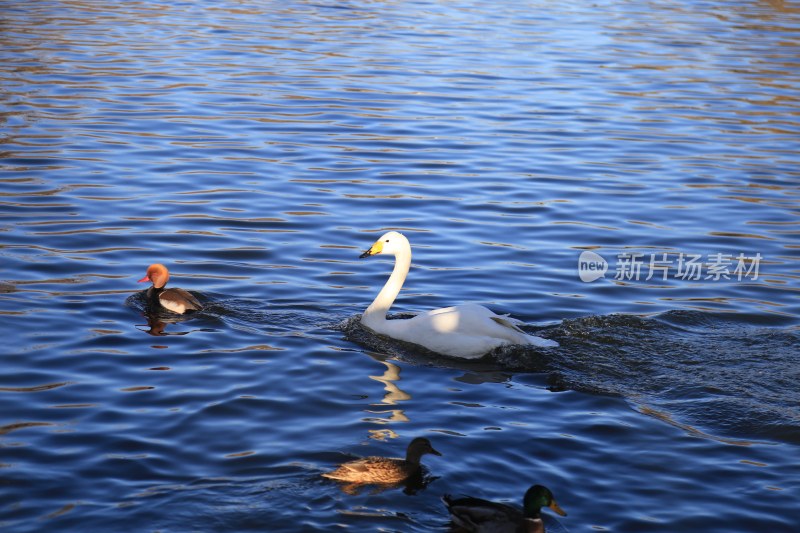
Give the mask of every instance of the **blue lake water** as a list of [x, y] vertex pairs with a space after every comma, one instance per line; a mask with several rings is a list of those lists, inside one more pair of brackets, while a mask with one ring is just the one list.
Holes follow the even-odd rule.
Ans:
[[[530, 484], [547, 484], [569, 516], [548, 525], [572, 531], [794, 532], [800, 519], [800, 6], [780, 0], [711, 2], [373, 1], [132, 2], [0, 0], [0, 321], [4, 345], [0, 378], [0, 529], [7, 531], [377, 531], [445, 531], [449, 524], [440, 496], [469, 494], [517, 504]], [[391, 260], [357, 257], [389, 228], [408, 235], [414, 250], [412, 271], [392, 311], [400, 314], [474, 301], [525, 321], [527, 331], [560, 341], [559, 349], [506, 348], [473, 362], [443, 358], [369, 334], [357, 322], [391, 271]], [[415, 436], [427, 436], [443, 457], [425, 456], [426, 484], [413, 489], [347, 491], [319, 474], [356, 455], [400, 455]], [[172, 285], [195, 291], [207, 309], [185, 321], [147, 318], [139, 280], [154, 261], [169, 266]]]

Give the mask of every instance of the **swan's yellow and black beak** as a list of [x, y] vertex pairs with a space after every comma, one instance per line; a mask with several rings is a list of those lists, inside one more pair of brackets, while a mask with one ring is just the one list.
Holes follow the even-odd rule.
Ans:
[[367, 250], [360, 255], [359, 258], [364, 258], [381, 253], [383, 249], [383, 241], [376, 241], [369, 250]]

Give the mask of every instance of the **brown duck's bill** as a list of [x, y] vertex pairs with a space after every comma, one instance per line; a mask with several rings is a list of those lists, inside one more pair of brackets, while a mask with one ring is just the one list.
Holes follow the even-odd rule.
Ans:
[[144, 282], [151, 281], [149, 277], [150, 276], [145, 276], [145, 277], [137, 281], [140, 282]]
[[433, 448], [434, 447], [431, 447], [430, 452], [431, 453], [438, 456], [442, 456], [442, 453], [441, 453]]
[[549, 507], [555, 512], [561, 516], [567, 516], [567, 514], [558, 504], [555, 500], [552, 500], [548, 507]]

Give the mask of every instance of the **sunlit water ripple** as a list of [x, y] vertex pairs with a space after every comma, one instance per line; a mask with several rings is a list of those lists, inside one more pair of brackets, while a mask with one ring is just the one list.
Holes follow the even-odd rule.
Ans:
[[[442, 493], [467, 494], [518, 503], [529, 484], [544, 483], [570, 515], [548, 524], [555, 531], [796, 531], [800, 504], [800, 329], [799, 325], [800, 175], [800, 9], [788, 2], [500, 2], [129, 2], [0, 0], [0, 169], [0, 311], [5, 342], [0, 394], [0, 529], [12, 531], [73, 530], [251, 531], [352, 530], [426, 531], [447, 529]], [[503, 348], [480, 361], [456, 361], [372, 335], [357, 320], [389, 273], [390, 261], [358, 259], [359, 253], [389, 228], [405, 232], [414, 247], [413, 268], [393, 312], [401, 314], [473, 300], [525, 321], [527, 331], [560, 341], [559, 349]], [[401, 455], [411, 437], [428, 436], [444, 457], [426, 456], [426, 487], [347, 493], [318, 474], [355, 455]], [[139, 279], [152, 261], [169, 265], [174, 285], [194, 290], [207, 307], [188, 318], [146, 316]], [[604, 277], [589, 283], [579, 279], [578, 258], [589, 250], [609, 263]], [[700, 255], [702, 276], [678, 277], [678, 262]], [[718, 254], [731, 259], [725, 279], [708, 270]], [[626, 271], [623, 254], [641, 254], [641, 275]], [[739, 255], [749, 272], [734, 273]]]

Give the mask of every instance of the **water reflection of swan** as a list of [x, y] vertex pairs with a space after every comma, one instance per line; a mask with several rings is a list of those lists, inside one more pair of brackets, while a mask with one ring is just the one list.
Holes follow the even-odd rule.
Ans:
[[406, 237], [397, 232], [392, 231], [383, 235], [361, 257], [383, 254], [395, 255], [395, 266], [388, 280], [378, 295], [362, 316], [361, 323], [374, 332], [399, 340], [420, 345], [436, 353], [461, 358], [478, 358], [503, 345], [516, 344], [550, 347], [559, 346], [557, 342], [526, 334], [516, 325], [521, 322], [506, 316], [497, 315], [482, 305], [470, 304], [431, 310], [417, 315], [412, 318], [387, 320], [386, 315], [403, 285], [411, 265], [411, 247]]
[[[412, 399], [411, 395], [400, 389], [396, 382], [400, 380], [400, 367], [393, 363], [385, 361], [379, 361], [386, 366], [386, 370], [382, 376], [368, 376], [372, 379], [382, 383], [386, 392], [381, 403], [372, 405], [395, 405], [401, 401], [406, 401]], [[388, 413], [392, 414], [385, 422], [408, 422], [409, 420], [404, 413], [402, 409], [391, 409], [382, 411], [372, 410], [368, 412], [377, 414]]]

